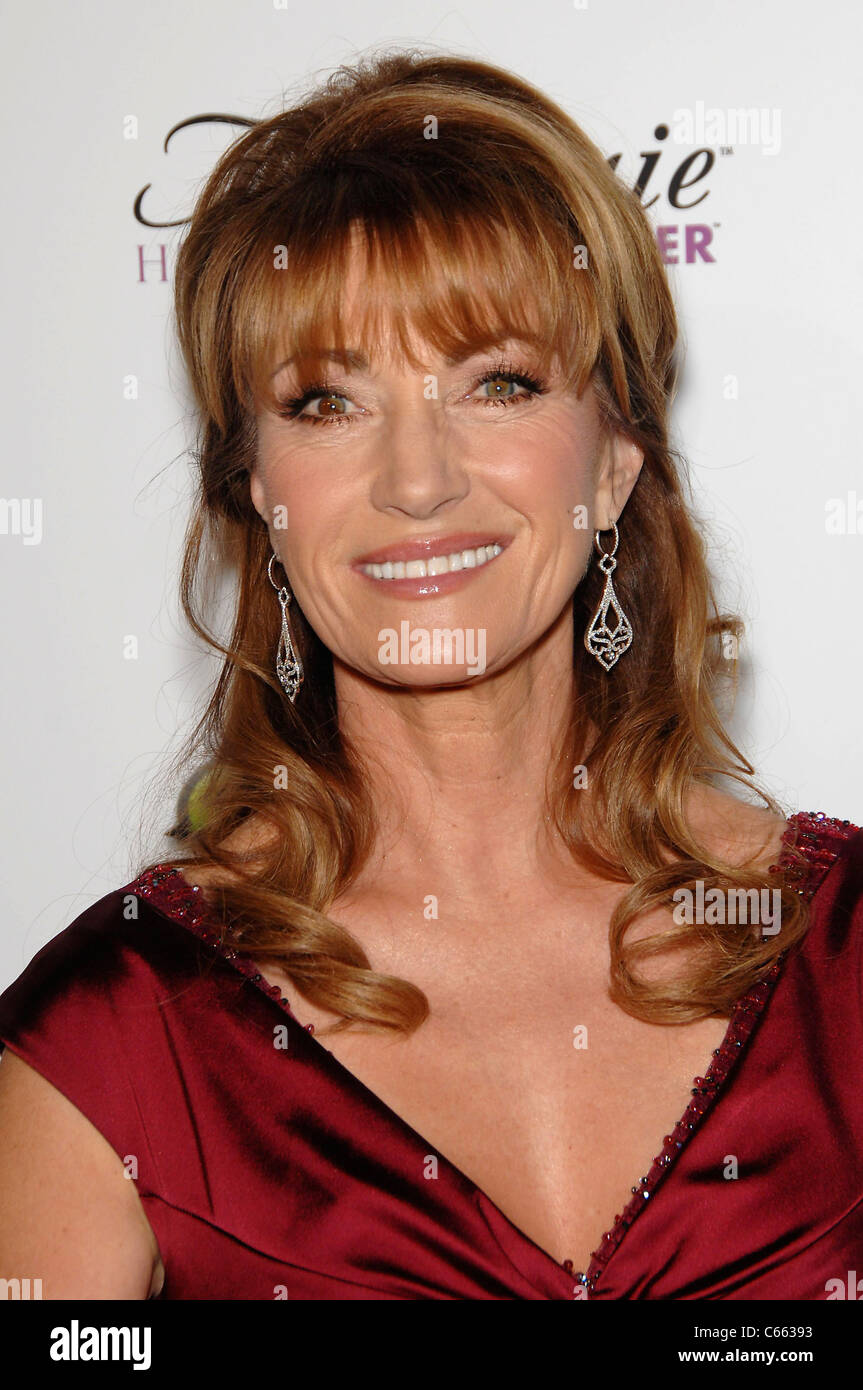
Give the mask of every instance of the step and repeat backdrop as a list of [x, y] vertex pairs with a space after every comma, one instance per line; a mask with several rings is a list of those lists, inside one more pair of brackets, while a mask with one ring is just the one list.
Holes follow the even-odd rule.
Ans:
[[128, 880], [141, 855], [166, 849], [176, 793], [161, 774], [199, 712], [219, 665], [185, 627], [177, 596], [182, 539], [191, 504], [193, 419], [170, 317], [176, 251], [197, 192], [220, 153], [252, 123], [289, 104], [338, 66], [374, 49], [412, 47], [492, 61], [533, 82], [573, 114], [647, 206], [680, 312], [683, 358], [673, 427], [711, 543], [723, 602], [747, 621], [732, 732], [785, 810], [807, 809], [862, 820], [859, 605], [863, 564], [863, 483], [857, 407], [863, 358], [860, 324], [860, 12], [847, 2], [642, 0], [474, 0], [458, 7], [442, 0], [332, 0], [324, 9], [296, 0], [89, 0], [73, 5], [7, 6], [4, 75], [4, 410], [0, 553], [4, 586], [4, 922], [0, 951], [0, 987], [17, 974], [31, 954], [97, 897]]

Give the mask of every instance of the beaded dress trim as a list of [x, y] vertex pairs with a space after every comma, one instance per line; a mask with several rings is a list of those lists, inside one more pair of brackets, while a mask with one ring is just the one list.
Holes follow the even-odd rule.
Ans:
[[[648, 1173], [631, 1189], [633, 1196], [593, 1252], [587, 1272], [573, 1272], [571, 1260], [562, 1261], [562, 1267], [589, 1295], [593, 1293], [613, 1253], [714, 1102], [742, 1054], [781, 973], [785, 955], [780, 956], [763, 978], [735, 1003], [724, 1040], [717, 1050], [705, 1076], [694, 1077], [691, 1103], [665, 1140]], [[222, 932], [197, 885], [190, 885], [170, 862], [162, 862], [146, 870], [128, 886], [165, 915], [189, 928], [270, 998], [291, 1014], [290, 1005], [277, 985], [269, 985], [252, 960], [224, 942]], [[768, 872], [783, 875], [783, 884], [810, 901], [831, 866], [841, 853], [843, 843], [858, 832], [859, 827], [847, 820], [834, 819], [821, 812], [799, 812], [789, 817], [777, 862]], [[305, 1030], [313, 1034], [314, 1024], [308, 1024]]]

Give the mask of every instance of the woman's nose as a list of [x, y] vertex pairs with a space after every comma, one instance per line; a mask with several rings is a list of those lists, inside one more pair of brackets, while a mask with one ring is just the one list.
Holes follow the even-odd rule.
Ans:
[[380, 509], [395, 508], [411, 515], [422, 516], [429, 515], [446, 503], [464, 498], [469, 489], [469, 476], [464, 459], [459, 456], [437, 401], [424, 399], [422, 392], [422, 378], [418, 378], [417, 400], [400, 403], [390, 411], [380, 437], [381, 451], [372, 486], [372, 503]]

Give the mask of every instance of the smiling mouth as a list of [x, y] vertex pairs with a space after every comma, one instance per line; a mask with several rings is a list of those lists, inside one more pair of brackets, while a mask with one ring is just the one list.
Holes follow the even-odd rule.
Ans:
[[496, 543], [460, 550], [438, 555], [431, 555], [424, 559], [401, 560], [362, 564], [356, 567], [371, 578], [382, 580], [401, 579], [417, 579], [447, 574], [480, 567], [490, 562], [502, 553], [503, 547]]

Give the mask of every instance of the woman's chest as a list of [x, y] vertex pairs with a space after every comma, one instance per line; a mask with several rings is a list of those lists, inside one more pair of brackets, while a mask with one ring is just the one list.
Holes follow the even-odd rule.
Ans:
[[411, 1037], [392, 1039], [360, 1032], [318, 1036], [329, 1019], [265, 966], [264, 974], [281, 983], [301, 1024], [314, 1023], [317, 1040], [385, 1106], [411, 1127], [436, 1152], [465, 1174], [524, 1234], [559, 1263], [571, 1259], [574, 1270], [586, 1270], [592, 1255], [689, 1104], [695, 1077], [704, 1075], [726, 1032], [727, 1020], [711, 1019], [684, 1026], [661, 1027], [630, 1018], [599, 991], [566, 990], [558, 983], [512, 991], [506, 997], [478, 986], [429, 988], [431, 1016]]

